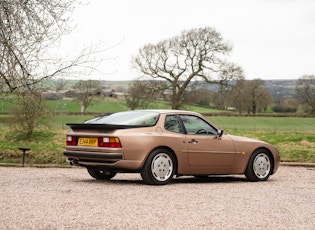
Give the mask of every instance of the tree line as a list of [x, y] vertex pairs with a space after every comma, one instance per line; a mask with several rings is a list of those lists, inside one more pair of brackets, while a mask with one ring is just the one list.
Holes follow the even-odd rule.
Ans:
[[[193, 104], [206, 107], [209, 107], [220, 110], [227, 110], [236, 112], [240, 114], [244, 114], [253, 115], [270, 111], [282, 113], [296, 113], [299, 109], [300, 113], [315, 114], [315, 76], [311, 75], [305, 75], [298, 79], [295, 84], [294, 95], [287, 97], [274, 97], [266, 85], [264, 80], [260, 79], [247, 80], [243, 79], [232, 81], [227, 85], [222, 85], [210, 86], [204, 82], [195, 83], [194, 87], [187, 88], [184, 94], [182, 101], [183, 105], [188, 104]], [[132, 109], [146, 109], [151, 103], [157, 100], [171, 101], [170, 91], [165, 90], [165, 82], [151, 81], [136, 80], [130, 83], [126, 97], [126, 104]]]

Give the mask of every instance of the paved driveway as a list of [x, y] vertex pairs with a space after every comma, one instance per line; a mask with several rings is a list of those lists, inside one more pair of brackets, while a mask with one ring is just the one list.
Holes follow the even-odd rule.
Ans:
[[149, 186], [142, 183], [140, 175], [136, 174], [119, 174], [109, 182], [96, 181], [89, 176], [85, 169], [77, 168], [22, 168], [0, 167], [0, 213], [1, 229], [309, 229], [315, 229], [315, 168], [309, 167], [294, 167], [280, 166], [279, 171], [266, 182], [253, 183], [247, 182], [243, 176], [211, 177], [207, 179], [197, 179], [190, 177], [182, 177], [165, 186]]

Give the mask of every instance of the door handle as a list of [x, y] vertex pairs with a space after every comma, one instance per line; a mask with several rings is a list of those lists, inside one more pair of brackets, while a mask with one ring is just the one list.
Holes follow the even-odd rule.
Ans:
[[193, 144], [195, 144], [199, 142], [195, 139], [192, 139], [187, 142]]

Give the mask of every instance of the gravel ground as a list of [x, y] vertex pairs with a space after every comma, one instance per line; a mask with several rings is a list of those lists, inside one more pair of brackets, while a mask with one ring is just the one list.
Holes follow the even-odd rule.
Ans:
[[166, 186], [152, 186], [144, 185], [139, 174], [119, 174], [111, 181], [107, 182], [97, 181], [91, 178], [84, 168], [28, 168], [0, 167], [0, 202], [1, 208], [0, 215], [1, 229], [265, 229], [315, 229], [315, 167], [293, 167], [281, 166], [276, 174], [270, 177], [268, 181], [257, 183], [247, 182], [243, 176], [211, 177], [204, 179], [197, 179], [190, 177], [179, 177]]

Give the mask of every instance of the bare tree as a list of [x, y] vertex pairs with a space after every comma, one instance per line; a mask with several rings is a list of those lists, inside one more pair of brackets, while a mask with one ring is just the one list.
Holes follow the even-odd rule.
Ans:
[[162, 41], [155, 45], [149, 44], [140, 49], [138, 54], [131, 59], [134, 67], [139, 70], [143, 78], [162, 80], [167, 81], [166, 88], [171, 92], [169, 100], [173, 109], [179, 109], [184, 100], [183, 96], [187, 87], [194, 82], [199, 81], [204, 81], [211, 84], [227, 84], [230, 80], [242, 76], [242, 69], [238, 66], [225, 60], [225, 56], [232, 50], [231, 46], [223, 40], [222, 36], [213, 28], [205, 27], [207, 28], [192, 29], [187, 31], [183, 31], [180, 35], [174, 37], [167, 40]]
[[76, 0], [0, 0], [0, 80], [1, 92], [21, 92], [29, 91], [35, 87], [30, 87], [40, 82], [44, 79], [50, 78], [54, 76], [66, 76], [70, 74], [76, 74], [81, 71], [89, 71], [94, 68], [93, 63], [97, 60], [93, 60], [93, 55], [97, 53], [96, 47], [87, 47], [78, 53], [77, 57], [67, 61], [60, 57], [50, 54], [48, 50], [58, 45], [62, 36], [72, 31], [68, 23], [72, 12], [76, 4]]
[[141, 101], [147, 102], [145, 105], [150, 101], [146, 100], [143, 91], [143, 86], [142, 81], [132, 81], [129, 85], [127, 94], [125, 94], [126, 103], [128, 107], [132, 110], [134, 110], [140, 106], [141, 103], [142, 105]]
[[94, 95], [100, 90], [100, 85], [101, 87], [100, 81], [95, 80], [91, 80], [83, 81], [84, 80], [77, 82], [74, 87], [77, 91], [76, 92], [76, 98], [79, 102], [81, 107], [81, 112], [86, 112], [86, 110], [91, 103], [92, 103]]
[[126, 98], [127, 106], [133, 110], [137, 108], [139, 108], [146, 109], [152, 101], [159, 100], [159, 99], [164, 98], [164, 89], [166, 88], [165, 83], [161, 81], [143, 80], [144, 81], [139, 80], [135, 80], [129, 85], [128, 90], [128, 92], [125, 97]]
[[272, 96], [265, 86], [265, 82], [262, 79], [246, 80], [243, 79], [236, 82], [232, 89], [230, 96], [231, 101], [236, 108], [241, 114], [243, 110], [246, 110], [248, 114], [256, 115], [256, 113], [267, 109], [267, 107], [272, 100]]
[[310, 111], [310, 113], [314, 114], [315, 112], [315, 75], [305, 75], [298, 79], [296, 83], [296, 93], [297, 97], [301, 103], [306, 105], [309, 107]]
[[245, 79], [240, 79], [235, 82], [235, 83], [231, 88], [230, 95], [229, 93], [228, 99], [230, 103], [230, 104], [227, 105], [230, 106], [237, 108], [236, 109], [240, 114], [248, 107], [249, 103], [245, 90], [244, 90], [246, 86], [245, 85]]
[[211, 102], [213, 101], [213, 98], [214, 92], [207, 87], [203, 84], [199, 84], [199, 86], [192, 89], [185, 93], [185, 102], [192, 104], [197, 104], [201, 106], [209, 107]]
[[21, 93], [19, 96], [19, 103], [15, 105], [13, 111], [14, 117], [11, 121], [10, 124], [21, 133], [25, 134], [28, 139], [32, 138], [34, 130], [42, 125], [47, 125], [50, 118], [52, 118], [52, 114], [50, 109], [45, 103], [40, 94], [40, 93], [35, 92], [29, 93]]
[[264, 85], [265, 83], [263, 80], [259, 79], [253, 79], [255, 80], [247, 81], [246, 90], [250, 99], [250, 108], [251, 112], [255, 115], [258, 111], [266, 110], [267, 107], [270, 102], [272, 97], [270, 93], [266, 88]]
[[54, 81], [52, 81], [52, 88], [56, 91], [58, 92], [66, 89], [68, 82], [66, 79], [60, 78], [62, 79], [57, 79]]
[[275, 112], [283, 112], [287, 113], [292, 112], [297, 112], [298, 105], [298, 101], [294, 98], [290, 97], [285, 97], [283, 98], [277, 98], [274, 102], [274, 106], [273, 104], [272, 110]]

